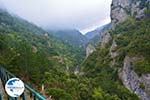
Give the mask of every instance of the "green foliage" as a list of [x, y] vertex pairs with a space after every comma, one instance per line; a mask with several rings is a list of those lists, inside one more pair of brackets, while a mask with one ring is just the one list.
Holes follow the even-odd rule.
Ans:
[[150, 16], [150, 7], [149, 9], [145, 9], [144, 12], [144, 13], [146, 16]]
[[122, 100], [116, 95], [112, 95], [112, 96], [109, 94], [104, 92], [101, 88], [96, 88], [98, 89], [94, 89], [92, 97], [93, 97], [93, 100]]
[[134, 69], [137, 73], [137, 74], [141, 75], [143, 73], [148, 74], [146, 73], [150, 73], [150, 62], [149, 61], [144, 59], [144, 60], [137, 61], [134, 65]]
[[140, 83], [140, 88], [144, 90], [145, 89], [145, 85], [142, 83]]
[[[84, 57], [83, 50], [80, 49], [82, 48], [74, 47], [69, 44], [65, 43], [50, 35], [45, 35], [46, 32], [32, 24], [25, 21], [19, 18], [11, 16], [7, 12], [3, 11], [0, 10], [0, 64], [2, 65], [11, 72], [15, 74], [15, 75], [23, 80], [27, 83], [35, 87], [33, 88], [39, 89], [40, 87], [43, 83], [48, 88], [45, 90], [50, 97], [51, 94], [54, 99], [65, 100], [74, 100], [71, 98], [75, 98], [75, 100], [80, 100], [80, 96], [83, 92], [87, 86], [86, 85], [84, 89], [79, 83], [83, 83], [78, 78], [78, 76], [74, 75], [73, 70], [74, 70], [74, 66], [77, 66], [81, 61]], [[80, 91], [81, 88], [81, 93], [76, 91]]]
[[[110, 62], [113, 60], [109, 54], [110, 45], [105, 48], [97, 47], [97, 51], [90, 55], [81, 65], [81, 69], [79, 69], [80, 74], [78, 75], [74, 74], [74, 67], [80, 63], [84, 56], [81, 49], [73, 47], [71, 45], [64, 43], [51, 35], [47, 36], [44, 35], [45, 31], [27, 22], [17, 18], [12, 17], [8, 13], [0, 11], [0, 64], [4, 65], [10, 71], [19, 77], [28, 82], [38, 86], [38, 87], [42, 84], [44, 84], [46, 93], [48, 96], [52, 96], [53, 99], [60, 100], [140, 100], [135, 94], [133, 94], [127, 89], [119, 82], [117, 69], [115, 69], [110, 66]], [[134, 56], [137, 55], [142, 55], [145, 59], [140, 62], [135, 63], [135, 68], [136, 72], [141, 73], [149, 73], [149, 59], [150, 43], [148, 42], [150, 37], [149, 32], [150, 23], [149, 19], [146, 19], [142, 21], [137, 21], [131, 20], [126, 22], [119, 26], [116, 30], [112, 31], [112, 34], [116, 41], [118, 45], [117, 51], [119, 52], [119, 56], [115, 60], [120, 63], [120, 67], [121, 63], [126, 55]], [[67, 70], [68, 65], [69, 69]], [[143, 69], [140, 68], [143, 67]]]
[[113, 34], [115, 39], [118, 46], [117, 48], [117, 52], [119, 52], [119, 54], [116, 58], [116, 60], [120, 67], [123, 66], [121, 63], [127, 55], [133, 57], [140, 57], [144, 58], [144, 59], [140, 61], [136, 61], [134, 65], [134, 69], [140, 76], [143, 73], [150, 73], [150, 63], [149, 65], [150, 59], [150, 41], [149, 43], [150, 36], [149, 31], [150, 33], [150, 19], [148, 18], [143, 19], [145, 20], [138, 21], [129, 19], [129, 20], [125, 22], [120, 25], [116, 26], [118, 27], [111, 33]]
[[92, 94], [90, 91], [89, 94], [93, 97], [89, 100], [139, 100], [137, 96], [135, 94], [131, 94], [129, 90], [128, 90], [119, 82], [118, 77], [117, 70], [114, 69], [110, 67], [110, 63], [112, 60], [109, 55], [109, 48], [103, 48], [99, 47], [93, 54], [88, 57], [86, 61], [82, 64], [82, 69], [85, 73], [85, 77], [88, 77], [90, 82], [90, 84], [93, 88], [89, 90], [92, 90]]
[[71, 94], [66, 93], [64, 90], [56, 88], [51, 88], [49, 89], [47, 94], [52, 96], [52, 98], [55, 98], [57, 100], [73, 100], [71, 96], [69, 95]]
[[58, 68], [58, 70], [63, 71], [65, 74], [66, 66], [69, 67], [69, 71], [73, 69], [83, 58], [84, 56], [83, 52], [79, 52], [82, 50], [74, 47], [57, 39], [50, 35], [46, 36], [45, 34], [46, 32], [45, 31], [26, 21], [16, 17], [12, 16], [6, 12], [2, 10], [0, 10], [0, 64], [4, 65], [10, 71], [21, 78], [26, 81], [30, 81], [32, 83], [36, 84], [41, 83], [41, 80], [44, 76], [42, 74], [49, 69], [53, 68], [54, 67]]

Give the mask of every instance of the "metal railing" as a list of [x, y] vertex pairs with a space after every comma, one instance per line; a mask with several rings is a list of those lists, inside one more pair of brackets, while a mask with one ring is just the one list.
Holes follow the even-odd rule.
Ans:
[[[0, 76], [2, 83], [2, 84], [4, 88], [6, 83], [10, 78], [14, 78], [17, 77], [5, 69], [0, 65]], [[29, 91], [30, 95], [30, 98], [33, 98], [33, 100], [47, 100], [39, 94], [39, 93], [34, 90], [29, 86], [26, 84], [24, 84], [26, 90]], [[23, 99], [21, 100], [27, 100], [25, 91], [20, 97], [21, 98]], [[8, 94], [7, 96], [8, 100], [18, 100], [18, 98], [10, 97]], [[3, 97], [1, 93], [0, 94], [0, 100], [3, 100]]]

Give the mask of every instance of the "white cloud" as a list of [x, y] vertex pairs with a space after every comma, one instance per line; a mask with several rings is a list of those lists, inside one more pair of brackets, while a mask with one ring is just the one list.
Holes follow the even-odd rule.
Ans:
[[111, 21], [110, 17], [108, 17], [98, 22], [93, 24], [94, 25], [91, 25], [88, 27], [84, 29], [82, 29], [79, 31], [83, 34], [87, 33], [87, 32], [95, 30], [97, 28], [107, 24], [111, 22]]
[[110, 6], [111, 0], [2, 0], [5, 6], [9, 11], [18, 15], [24, 18], [25, 19], [45, 28], [75, 28], [80, 30], [84, 30], [91, 27], [96, 26], [100, 23], [101, 24], [106, 21], [102, 21], [105, 19], [108, 19], [110, 14]]

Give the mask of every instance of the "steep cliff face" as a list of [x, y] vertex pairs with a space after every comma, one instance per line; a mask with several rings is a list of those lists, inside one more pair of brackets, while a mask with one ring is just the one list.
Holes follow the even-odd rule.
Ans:
[[124, 64], [122, 69], [120, 69], [119, 76], [123, 83], [125, 87], [129, 89], [132, 93], [136, 93], [142, 100], [150, 100], [150, 74], [143, 74], [142, 76], [138, 76], [136, 72], [133, 69], [133, 68], [132, 64], [138, 59], [140, 58], [134, 57], [130, 57], [126, 56], [124, 60]]
[[[116, 69], [117, 64], [116, 57], [118, 56], [125, 56], [121, 58], [125, 59], [121, 62], [123, 64], [118, 66], [122, 68], [117, 68], [118, 70], [118, 75], [125, 87], [131, 91], [133, 93], [137, 94], [141, 100], [150, 100], [150, 74], [148, 73], [144, 73], [140, 76], [138, 75], [134, 69], [134, 68], [133, 64], [137, 62], [137, 60], [142, 59], [143, 59], [142, 57], [140, 58], [135, 55], [133, 56], [128, 56], [127, 54], [123, 53], [123, 55], [122, 55], [118, 52], [121, 51], [120, 47], [116, 41], [117, 39], [115, 38], [119, 37], [120, 41], [123, 41], [124, 45], [128, 46], [128, 44], [125, 44], [125, 41], [120, 39], [123, 39], [122, 34], [121, 32], [115, 35], [110, 32], [106, 32], [108, 33], [103, 33], [102, 36], [101, 47], [106, 47], [107, 44], [111, 44], [109, 48], [110, 48], [109, 53], [110, 57], [113, 59], [110, 63], [110, 65]], [[110, 29], [115, 30], [117, 27], [117, 25], [121, 26], [124, 21], [125, 23], [128, 19], [132, 19], [133, 23], [137, 21], [137, 20], [141, 20], [146, 17], [145, 12], [144, 12], [147, 8], [149, 11], [150, 5], [150, 0], [112, 0], [111, 10], [112, 28]], [[124, 29], [124, 33], [126, 33], [130, 30], [127, 29]], [[143, 28], [145, 26], [141, 27], [139, 27], [144, 29], [145, 31], [146, 29], [147, 28]], [[133, 33], [135, 32], [133, 31], [132, 31]], [[127, 43], [129, 42], [130, 43], [128, 40]], [[128, 52], [128, 51], [129, 50], [125, 51]], [[148, 16], [147, 19], [149, 18]], [[140, 31], [139, 33], [141, 34]], [[137, 55], [139, 56], [138, 53]], [[125, 34], [124, 36], [126, 36]], [[142, 48], [141, 46], [140, 48]]]
[[[150, 0], [112, 0], [111, 11], [111, 23], [110, 27], [112, 27], [107, 30], [111, 29], [115, 29], [116, 25], [120, 24], [121, 23], [122, 23], [127, 20], [127, 19], [133, 17], [131, 18], [141, 19], [145, 17], [144, 10], [150, 7]], [[110, 34], [109, 31], [107, 31], [102, 33], [101, 34], [101, 43], [102, 47], [106, 47], [104, 46], [112, 40], [112, 38]]]
[[119, 23], [125, 21], [128, 16], [127, 9], [129, 9], [130, 3], [131, 5], [131, 0], [130, 1], [128, 0], [113, 0], [112, 2], [111, 11], [111, 15], [112, 23], [114, 24]]
[[115, 25], [119, 24], [117, 23], [121, 23], [123, 22], [129, 17], [133, 17], [140, 18], [144, 17], [144, 10], [149, 6], [148, 2], [150, 2], [150, 0], [112, 0], [111, 13], [112, 24]]

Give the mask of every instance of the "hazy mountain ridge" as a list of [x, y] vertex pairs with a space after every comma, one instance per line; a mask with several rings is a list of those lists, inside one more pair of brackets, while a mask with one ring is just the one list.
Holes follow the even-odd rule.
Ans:
[[70, 29], [66, 30], [68, 29], [64, 30], [61, 30], [57, 29], [59, 30], [56, 29], [55, 31], [48, 31], [49, 33], [50, 34], [62, 41], [62, 42], [67, 43], [75, 47], [79, 48], [83, 48], [84, 49], [88, 40], [88, 39], [77, 30], [73, 29], [75, 30], [71, 29], [73, 30]]
[[[91, 45], [96, 46], [101, 42], [101, 38], [103, 37], [101, 37], [103, 33], [107, 32], [111, 27], [111, 23], [107, 24], [103, 26], [102, 27], [95, 30], [91, 32], [88, 32], [86, 36], [87, 37], [89, 37], [88, 43], [93, 44]], [[91, 37], [90, 38], [90, 36], [91, 36]]]
[[102, 30], [104, 26], [97, 28], [96, 29], [86, 33], [85, 35], [89, 40], [93, 38], [97, 35], [99, 35], [101, 30]]
[[96, 30], [91, 31], [86, 33], [85, 36], [90, 40], [94, 38], [96, 36], [100, 36], [100, 33], [106, 31], [104, 30], [109, 30], [106, 28], [108, 28], [110, 24], [111, 23], [107, 24], [95, 29]]

